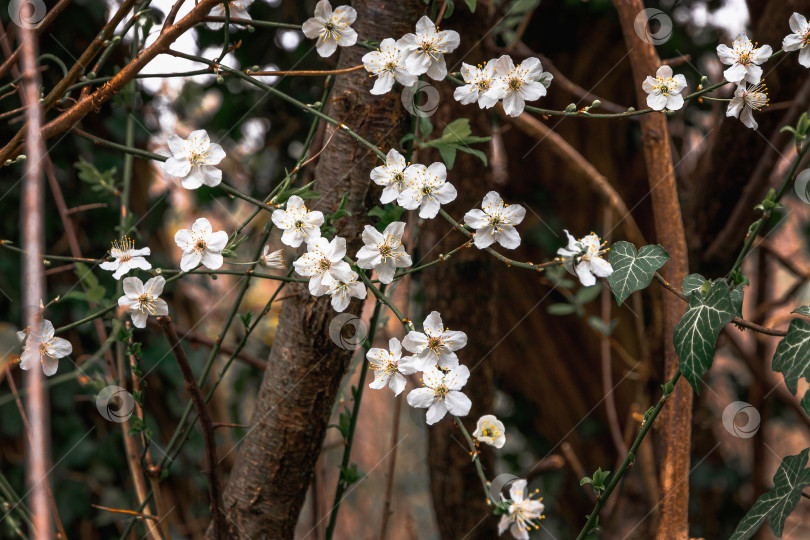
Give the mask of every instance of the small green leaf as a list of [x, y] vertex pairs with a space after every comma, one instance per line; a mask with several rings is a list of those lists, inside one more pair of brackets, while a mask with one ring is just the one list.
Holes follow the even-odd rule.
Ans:
[[810, 382], [810, 326], [804, 320], [797, 318], [792, 320], [788, 328], [786, 336], [779, 342], [772, 361], [772, 369], [783, 374], [785, 379], [785, 384], [792, 394], [796, 394], [799, 377], [803, 377]]
[[62, 299], [72, 299], [83, 300], [92, 303], [100, 304], [106, 295], [106, 288], [100, 284], [97, 278], [89, 267], [83, 263], [79, 262], [74, 262], [74, 272], [86, 291], [73, 290], [63, 296]]
[[595, 316], [588, 317], [588, 323], [593, 329], [602, 334], [606, 336], [610, 336], [618, 324], [619, 323], [618, 319], [614, 319], [610, 321], [609, 325], [606, 325], [603, 319]]
[[465, 2], [468, 7], [472, 13], [474, 13], [476, 8], [476, 0], [465, 0]]
[[345, 468], [341, 467], [341, 478], [346, 486], [350, 485], [365, 477], [365, 473], [361, 471], [356, 463], [352, 463], [350, 466]]
[[91, 190], [97, 192], [105, 192], [114, 193], [116, 190], [116, 181], [114, 177], [116, 173], [116, 168], [112, 168], [103, 172], [98, 170], [94, 165], [86, 161], [80, 156], [79, 161], [73, 164], [78, 171], [78, 175], [79, 179], [87, 183], [91, 186]]
[[377, 217], [378, 221], [375, 225], [378, 231], [382, 232], [389, 224], [400, 219], [405, 210], [403, 207], [393, 204], [386, 204], [385, 207], [376, 206], [369, 210], [368, 215], [373, 217]]
[[742, 318], [742, 310], [744, 298], [744, 293], [742, 287], [739, 287], [732, 290], [730, 294], [731, 300], [734, 307], [735, 312], [735, 316]]
[[578, 307], [572, 304], [558, 303], [548, 305], [547, 312], [552, 315], [569, 315], [577, 312]]
[[769, 518], [770, 528], [777, 537], [781, 537], [786, 519], [801, 499], [802, 490], [810, 485], [810, 469], [805, 468], [810, 447], [794, 456], [788, 456], [784, 458], [773, 478], [774, 488], [760, 496], [739, 523], [730, 540], [745, 540], [754, 536], [766, 518]]
[[806, 317], [810, 317], [810, 305], [806, 305], [798, 308], [792, 312]]
[[665, 249], [658, 245], [644, 245], [638, 253], [632, 243], [621, 241], [614, 244], [610, 249], [609, 260], [614, 272], [608, 277], [608, 281], [619, 305], [620, 305], [634, 292], [648, 287], [652, 281], [654, 273], [670, 259]]
[[711, 366], [717, 337], [724, 326], [734, 318], [735, 314], [728, 283], [720, 280], [713, 284], [705, 298], [693, 292], [690, 297], [688, 309], [675, 327], [673, 337], [675, 349], [679, 359], [680, 370], [695, 392], [699, 394], [701, 379]]
[[600, 282], [598, 282], [594, 285], [589, 287], [583, 287], [578, 290], [575, 295], [577, 302], [581, 304], [585, 304], [590, 302], [597, 298], [601, 292], [602, 286]]

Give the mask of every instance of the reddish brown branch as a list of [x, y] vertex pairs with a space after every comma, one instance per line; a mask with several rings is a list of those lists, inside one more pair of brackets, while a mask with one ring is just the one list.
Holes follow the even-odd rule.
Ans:
[[194, 404], [203, 434], [206, 456], [205, 473], [208, 478], [208, 493], [210, 498], [211, 508], [212, 531], [215, 539], [226, 538], [227, 530], [225, 522], [225, 514], [222, 509], [222, 499], [220, 498], [219, 481], [217, 477], [217, 448], [214, 436], [214, 424], [205, 405], [205, 400], [195, 379], [185, 351], [182, 346], [170, 318], [166, 316], [157, 318], [160, 328], [168, 341], [170, 349], [183, 375], [187, 392], [191, 395], [191, 400]]
[[[182, 20], [166, 29], [153, 44], [142, 51], [125, 66], [109, 81], [90, 95], [81, 97], [75, 105], [41, 128], [40, 135], [44, 140], [68, 131], [86, 115], [95, 110], [118, 93], [150, 62], [159, 54], [166, 51], [175, 40], [188, 29], [198, 23], [220, 0], [201, 0]], [[85, 52], [68, 74], [47, 96], [45, 102], [46, 108], [56, 102], [81, 73], [80, 65], [88, 65], [103, 41], [97, 39]], [[19, 154], [23, 135], [21, 130], [0, 152], [0, 164]], [[135, 0], [126, 0], [117, 14], [123, 18], [126, 6], [131, 7]], [[111, 32], [120, 21], [114, 19], [105, 27], [105, 31], [112, 23]], [[67, 85], [64, 81], [70, 81]]]
[[190, 394], [195, 407], [202, 430], [206, 451], [206, 473], [209, 485], [210, 508], [212, 516], [212, 530], [214, 538], [221, 539], [226, 538], [226, 530], [225, 515], [222, 508], [219, 483], [216, 471], [216, 467], [218, 463], [214, 430], [214, 424], [208, 412], [203, 395], [195, 380], [194, 375], [187, 357], [169, 316], [158, 317], [158, 322], [169, 343], [171, 352], [175, 357], [185, 382], [185, 388]]

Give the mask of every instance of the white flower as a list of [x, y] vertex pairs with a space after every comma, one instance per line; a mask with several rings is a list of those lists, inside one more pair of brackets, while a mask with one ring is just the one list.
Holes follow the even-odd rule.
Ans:
[[[40, 362], [45, 376], [53, 376], [57, 371], [59, 358], [66, 357], [72, 353], [72, 344], [67, 340], [54, 336], [54, 326], [49, 320], [44, 319], [40, 320], [39, 340], [29, 334], [28, 330], [17, 332], [17, 336], [21, 341], [26, 340], [20, 359], [20, 369], [27, 370], [34, 368], [37, 362]], [[38, 351], [33, 348], [34, 341], [38, 341]]]
[[723, 44], [718, 45], [717, 52], [721, 63], [732, 66], [724, 71], [724, 77], [730, 82], [738, 83], [745, 80], [753, 84], [759, 83], [762, 76], [762, 69], [759, 65], [768, 60], [772, 53], [772, 48], [768, 45], [757, 48], [743, 32], [734, 41], [732, 45], [733, 49]]
[[408, 404], [416, 408], [427, 408], [426, 423], [430, 426], [442, 419], [448, 412], [456, 416], [464, 416], [468, 414], [471, 407], [471, 401], [465, 394], [459, 391], [466, 383], [469, 377], [469, 369], [462, 364], [445, 373], [433, 367], [429, 367], [423, 371], [422, 381], [425, 387], [412, 390], [407, 397]]
[[150, 248], [134, 249], [134, 244], [130, 238], [124, 236], [119, 241], [114, 241], [109, 252], [114, 260], [101, 263], [100, 267], [105, 270], [114, 271], [113, 277], [117, 280], [134, 268], [139, 268], [145, 270], [152, 269], [151, 265], [143, 256], [151, 254]]
[[602, 249], [599, 237], [594, 232], [578, 241], [565, 230], [568, 240], [567, 248], [560, 248], [556, 253], [562, 256], [565, 268], [571, 273], [577, 275], [583, 286], [593, 286], [597, 281], [594, 276], [603, 278], [611, 275], [613, 271], [612, 266], [600, 256], [607, 251]]
[[375, 378], [368, 386], [373, 389], [381, 389], [388, 385], [397, 397], [406, 387], [405, 375], [413, 374], [417, 372], [416, 362], [413, 356], [401, 358], [402, 348], [400, 342], [397, 338], [390, 338], [389, 343], [389, 350], [378, 348], [372, 348], [367, 352], [366, 357], [375, 371]]
[[259, 261], [260, 265], [266, 268], [270, 268], [281, 269], [286, 268], [283, 256], [283, 249], [270, 252], [270, 245], [264, 245]]
[[412, 75], [417, 76], [425, 73], [434, 80], [443, 80], [447, 74], [447, 70], [444, 55], [456, 49], [460, 43], [460, 35], [454, 31], [439, 31], [429, 17], [423, 15], [416, 24], [416, 34], [408, 33], [397, 41], [398, 48], [404, 52], [404, 58], [407, 71]]
[[358, 275], [355, 271], [350, 271], [349, 278], [345, 281], [337, 277], [331, 284], [328, 291], [331, 297], [331, 304], [335, 311], [340, 312], [344, 311], [349, 304], [352, 297], [360, 299], [365, 299], [367, 294], [366, 285], [362, 282], [357, 282]]
[[794, 33], [787, 36], [783, 39], [782, 49], [787, 52], [801, 50], [799, 54], [799, 64], [807, 68], [810, 68], [810, 38], [810, 24], [804, 16], [798, 13], [793, 13], [789, 20], [789, 24], [791, 29]]
[[384, 186], [380, 199], [383, 204], [389, 203], [397, 199], [400, 194], [405, 188], [405, 179], [404, 172], [406, 169], [406, 162], [404, 157], [395, 149], [391, 149], [386, 156], [386, 164], [373, 168], [369, 176], [377, 185]]
[[508, 529], [515, 539], [522, 540], [529, 540], [529, 530], [539, 528], [538, 522], [543, 519], [544, 506], [541, 502], [542, 498], [538, 500], [531, 500], [532, 494], [526, 494], [527, 482], [524, 478], [514, 482], [510, 489], [510, 504], [508, 513], [502, 516], [498, 526], [499, 536]]
[[526, 101], [534, 101], [546, 95], [549, 86], [553, 78], [552, 74], [548, 72], [543, 72], [540, 60], [536, 58], [527, 58], [516, 67], [509, 55], [503, 55], [495, 63], [494, 71], [496, 78], [485, 95], [490, 99], [503, 99], [503, 106], [507, 116], [518, 117], [524, 110]]
[[424, 333], [411, 331], [405, 336], [402, 343], [406, 350], [415, 354], [422, 371], [437, 366], [443, 369], [454, 368], [459, 365], [458, 357], [455, 352], [467, 345], [467, 334], [461, 331], [453, 331], [445, 328], [439, 313], [433, 310], [423, 322]]
[[642, 84], [643, 90], [649, 94], [647, 97], [647, 105], [654, 110], [660, 111], [665, 108], [669, 110], [677, 110], [682, 108], [684, 103], [684, 99], [681, 93], [685, 88], [687, 83], [685, 77], [681, 74], [673, 76], [673, 71], [671, 67], [663, 64], [657, 71], [655, 77], [648, 76]]
[[505, 429], [503, 423], [493, 415], [485, 415], [478, 419], [476, 430], [473, 432], [472, 436], [479, 441], [490, 445], [496, 448], [502, 448], [505, 443]]
[[285, 210], [278, 209], [273, 212], [271, 218], [274, 224], [280, 229], [284, 230], [281, 240], [284, 244], [297, 248], [306, 240], [307, 242], [320, 238], [321, 234], [320, 226], [324, 223], [323, 213], [319, 211], [308, 211], [303, 199], [297, 195], [293, 195], [288, 199]]
[[729, 103], [726, 113], [726, 117], [736, 117], [740, 119], [746, 127], [757, 130], [758, 124], [753, 117], [753, 111], [759, 111], [770, 103], [767, 94], [767, 89], [764, 83], [760, 83], [755, 86], [744, 84], [737, 85], [734, 96]]
[[228, 234], [223, 231], [213, 232], [210, 222], [205, 218], [199, 218], [193, 224], [191, 230], [181, 229], [175, 235], [174, 239], [176, 243], [183, 251], [181, 259], [180, 268], [185, 272], [192, 270], [201, 263], [207, 268], [214, 270], [220, 268], [223, 262], [222, 250], [226, 247], [228, 240]]
[[497, 192], [491, 191], [484, 197], [482, 205], [483, 210], [474, 209], [467, 212], [464, 217], [465, 223], [475, 229], [474, 242], [477, 248], [484, 249], [496, 242], [508, 249], [516, 249], [520, 244], [520, 237], [514, 226], [522, 222], [526, 212], [521, 205], [506, 205]]
[[[251, 19], [251, 17], [247, 10], [248, 6], [252, 4], [254, 0], [228, 0], [229, 12], [229, 16], [232, 18], [245, 19]], [[220, 3], [211, 9], [209, 15], [213, 17], [224, 17], [226, 16], [224, 4]], [[223, 27], [225, 23], [219, 22], [209, 22], [205, 25], [210, 29], [217, 30]]]
[[370, 93], [374, 95], [379, 95], [387, 93], [392, 89], [395, 80], [407, 87], [411, 86], [417, 81], [417, 76], [409, 73], [406, 69], [402, 51], [397, 47], [394, 39], [386, 38], [380, 44], [378, 50], [367, 53], [361, 58], [365, 68], [372, 76], [378, 76]]
[[456, 88], [454, 92], [454, 98], [462, 104], [470, 104], [477, 101], [480, 108], [485, 109], [490, 108], [496, 104], [498, 99], [486, 94], [491, 87], [495, 77], [494, 72], [496, 60], [492, 59], [487, 62], [486, 65], [476, 67], [462, 62], [461, 74], [464, 81], [468, 84]]
[[310, 278], [309, 285], [309, 291], [314, 296], [320, 296], [329, 292], [333, 285], [339, 281], [345, 283], [351, 282], [352, 269], [343, 259], [346, 253], [346, 242], [344, 238], [336, 237], [330, 242], [325, 238], [321, 237], [307, 242], [308, 251], [292, 264], [299, 275]]
[[119, 306], [130, 311], [133, 325], [138, 328], [145, 328], [148, 315], [159, 316], [168, 315], [168, 304], [159, 297], [163, 290], [166, 280], [161, 276], [157, 276], [148, 280], [145, 285], [138, 277], [128, 277], [123, 280], [124, 295], [119, 298], [118, 302]]
[[456, 199], [457, 193], [456, 188], [451, 184], [446, 182], [446, 166], [440, 162], [436, 162], [427, 167], [420, 164], [412, 164], [404, 171], [404, 177], [406, 188], [396, 197], [399, 205], [409, 210], [420, 208], [419, 217], [426, 219], [432, 219], [438, 214], [441, 204], [447, 204]]
[[222, 179], [222, 171], [215, 167], [226, 155], [223, 149], [219, 144], [210, 142], [210, 138], [205, 130], [196, 130], [191, 133], [188, 138], [184, 140], [175, 134], [168, 138], [168, 146], [173, 155], [162, 166], [164, 172], [172, 176], [181, 177], [181, 185], [187, 189], [196, 189], [204, 184], [211, 187], [218, 185]]
[[357, 266], [366, 269], [375, 269], [381, 283], [388, 284], [393, 281], [396, 268], [412, 266], [412, 258], [405, 251], [401, 241], [405, 226], [405, 222], [391, 222], [381, 234], [372, 226], [366, 225], [362, 234], [364, 245], [357, 253]]
[[355, 30], [350, 27], [357, 17], [357, 13], [355, 9], [349, 6], [339, 6], [333, 11], [331, 5], [328, 0], [321, 0], [316, 5], [314, 16], [303, 23], [302, 30], [305, 36], [312, 39], [317, 38], [316, 50], [321, 57], [328, 57], [336, 51], [338, 45], [345, 47], [356, 44], [358, 36]]

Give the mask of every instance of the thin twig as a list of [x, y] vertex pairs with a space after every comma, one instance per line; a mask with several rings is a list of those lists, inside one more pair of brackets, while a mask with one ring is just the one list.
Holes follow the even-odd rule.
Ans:
[[206, 407], [203, 396], [197, 383], [187, 357], [169, 317], [163, 316], [158, 318], [161, 328], [169, 343], [171, 351], [177, 361], [185, 382], [185, 387], [191, 396], [201, 425], [206, 451], [206, 473], [209, 485], [210, 508], [212, 516], [214, 537], [218, 539], [226, 538], [227, 530], [224, 511], [221, 506], [220, 489], [216, 468], [218, 462], [215, 441], [213, 423]]
[[365, 65], [361, 64], [359, 65], [348, 68], [332, 70], [312, 70], [290, 71], [252, 71], [246, 70], [245, 73], [251, 76], [323, 76], [348, 73], [362, 69]]
[[388, 455], [388, 467], [381, 525], [378, 537], [381, 540], [386, 540], [387, 529], [390, 517], [392, 513], [391, 506], [392, 495], [395, 475], [397, 450], [398, 443], [401, 411], [404, 395], [400, 394], [394, 401], [390, 447]]

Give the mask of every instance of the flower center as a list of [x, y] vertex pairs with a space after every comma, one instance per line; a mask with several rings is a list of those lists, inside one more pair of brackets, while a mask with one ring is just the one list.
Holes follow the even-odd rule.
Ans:
[[391, 62], [386, 63], [384, 67], [384, 71], [390, 72], [394, 72], [396, 68], [396, 63], [393, 61], [389, 61]]
[[438, 354], [440, 353], [440, 349], [443, 348], [444, 344], [441, 338], [435, 337], [428, 337], [428, 348], [434, 352]]
[[327, 258], [322, 258], [319, 263], [318, 266], [321, 272], [325, 272], [329, 270], [331, 267], [331, 261]]
[[518, 91], [521, 87], [523, 83], [523, 81], [517, 78], [511, 78], [508, 82], [508, 89], [511, 91]]
[[303, 227], [305, 224], [304, 220], [298, 219], [294, 221], [294, 228], [299, 229], [303, 228]]
[[148, 313], [154, 316], [155, 312], [155, 304], [150, 294], [148, 293], [144, 293], [138, 297], [139, 311]]
[[198, 251], [202, 251], [206, 249], [206, 244], [204, 240], [200, 239], [196, 241], [195, 248]]

